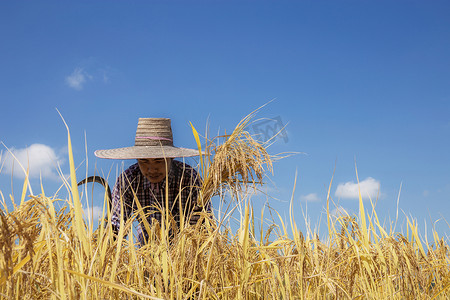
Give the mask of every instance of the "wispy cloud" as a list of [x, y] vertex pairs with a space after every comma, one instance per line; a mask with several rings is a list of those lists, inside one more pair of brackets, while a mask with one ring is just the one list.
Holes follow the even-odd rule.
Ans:
[[76, 90], [82, 90], [84, 85], [85, 84], [87, 80], [92, 80], [92, 76], [88, 73], [82, 68], [75, 68], [75, 69], [72, 74], [66, 77], [66, 82], [69, 86], [70, 87]]
[[110, 80], [110, 78], [108, 72], [104, 70], [101, 70], [101, 75], [103, 82], [103, 83], [108, 84]]
[[95, 58], [90, 58], [83, 61], [77, 66], [75, 68], [71, 74], [65, 77], [65, 81], [68, 86], [78, 91], [82, 90], [88, 84], [102, 84], [106, 85], [110, 84], [112, 79], [117, 72], [117, 71], [110, 67], [105, 65], [100, 64]]
[[21, 178], [25, 178], [25, 174], [19, 165], [22, 165], [25, 169], [29, 168], [29, 178], [38, 177], [42, 174], [43, 178], [54, 179], [58, 179], [60, 178], [56, 171], [56, 166], [63, 163], [63, 159], [57, 155], [56, 151], [47, 145], [41, 144], [32, 144], [31, 146], [19, 149], [13, 148], [9, 149], [11, 153], [5, 152], [1, 158], [1, 165], [3, 165], [2, 174], [12, 174], [16, 177]]
[[[361, 193], [362, 199], [372, 199], [372, 200], [376, 199], [378, 193], [380, 189], [380, 182], [371, 177], [369, 177], [364, 180], [359, 182], [359, 186]], [[340, 198], [355, 199], [359, 199], [359, 194], [358, 183], [352, 182], [348, 182], [339, 184], [334, 195]]]
[[312, 202], [319, 202], [320, 200], [319, 196], [315, 193], [311, 193], [306, 195], [301, 195], [300, 198], [301, 201]]
[[91, 218], [91, 216], [93, 217], [92, 221], [98, 221], [98, 220], [103, 212], [103, 211], [102, 207], [98, 206], [94, 206], [92, 207], [90, 206], [86, 208], [83, 208], [83, 215], [86, 220]]

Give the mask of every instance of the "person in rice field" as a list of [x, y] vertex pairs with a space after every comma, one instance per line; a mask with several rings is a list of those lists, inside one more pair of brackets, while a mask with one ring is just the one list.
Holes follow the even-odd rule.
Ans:
[[[197, 200], [202, 179], [192, 166], [173, 158], [191, 157], [200, 155], [198, 150], [175, 147], [173, 143], [171, 124], [170, 118], [139, 118], [134, 146], [122, 148], [95, 151], [95, 155], [100, 158], [115, 159], [137, 159], [137, 163], [132, 165], [120, 174], [114, 186], [111, 198], [111, 218], [113, 230], [118, 232], [122, 215], [125, 222], [138, 210], [137, 198], [150, 226], [156, 221], [160, 223], [164, 221], [162, 216], [168, 206], [171, 215], [179, 227], [181, 213], [190, 224], [195, 224], [199, 219], [202, 212], [211, 213], [211, 206], [209, 202], [202, 206], [198, 205]], [[142, 246], [148, 238], [148, 234], [138, 213], [139, 225], [137, 229], [138, 233], [138, 240]]]

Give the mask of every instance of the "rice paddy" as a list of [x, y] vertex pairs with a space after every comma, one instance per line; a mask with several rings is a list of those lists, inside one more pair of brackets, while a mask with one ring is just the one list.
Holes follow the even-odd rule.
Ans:
[[[23, 196], [17, 202], [12, 198], [14, 209], [8, 210], [5, 198], [0, 215], [0, 298], [5, 299], [450, 299], [450, 263], [448, 242], [434, 231], [432, 242], [419, 239], [417, 223], [410, 219], [404, 233], [392, 232], [382, 226], [374, 210], [368, 212], [361, 198], [359, 215], [331, 218], [328, 208], [328, 230], [326, 239], [320, 240], [317, 233], [299, 231], [291, 213], [288, 224], [281, 219], [263, 229], [255, 228], [255, 219], [265, 219], [264, 212], [254, 212], [250, 201], [252, 193], [248, 191], [263, 183], [264, 174], [271, 171], [273, 158], [266, 151], [265, 147], [253, 139], [245, 130], [252, 114], [241, 122], [230, 135], [211, 140], [206, 137], [207, 155], [202, 158], [199, 170], [204, 180], [199, 200], [201, 205], [215, 196], [220, 201], [227, 197], [231, 210], [239, 205], [243, 207], [238, 228], [235, 232], [227, 225], [230, 215], [224, 214], [218, 219], [213, 219], [205, 213], [202, 217], [205, 221], [192, 226], [183, 220], [179, 228], [175, 228], [170, 215], [165, 214], [162, 223], [149, 228], [149, 243], [137, 248], [131, 220], [124, 224], [115, 238], [109, 225], [108, 201], [105, 196], [103, 216], [97, 229], [90, 228], [83, 218], [69, 134], [70, 182], [66, 182], [70, 195], [69, 199], [59, 199], [55, 196], [26, 194], [28, 181], [25, 178]], [[201, 138], [193, 127], [194, 135], [200, 148]], [[60, 209], [54, 204], [59, 200], [67, 204]], [[174, 238], [169, 238], [169, 231], [175, 232]]]

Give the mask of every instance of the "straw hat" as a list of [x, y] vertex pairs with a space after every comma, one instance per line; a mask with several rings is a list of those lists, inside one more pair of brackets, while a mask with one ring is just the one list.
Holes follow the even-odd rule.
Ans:
[[139, 118], [139, 120], [135, 140], [135, 145], [131, 147], [117, 148], [116, 149], [100, 150], [95, 151], [95, 155], [100, 158], [115, 159], [134, 159], [157, 158], [164, 158], [187, 157], [199, 155], [199, 151], [194, 149], [180, 148], [174, 147], [171, 126], [171, 120], [166, 118]]

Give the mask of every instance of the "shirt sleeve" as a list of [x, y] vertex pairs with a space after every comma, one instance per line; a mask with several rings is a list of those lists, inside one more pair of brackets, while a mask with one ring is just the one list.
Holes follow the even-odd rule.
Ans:
[[189, 217], [189, 223], [192, 225], [196, 224], [200, 218], [202, 212], [205, 211], [212, 214], [211, 204], [209, 202], [204, 205], [204, 207], [199, 206], [197, 202], [200, 188], [201, 188], [201, 179], [199, 175], [193, 168], [188, 168], [183, 178], [183, 182], [182, 199], [186, 199], [186, 204], [185, 206], [186, 212]]
[[118, 232], [120, 227], [120, 223], [122, 212], [122, 207], [121, 203], [123, 203], [124, 212], [123, 215], [124, 222], [126, 222], [130, 217], [132, 210], [133, 196], [129, 187], [126, 173], [124, 171], [118, 178], [114, 186], [112, 193], [112, 198], [111, 223], [114, 231]]

